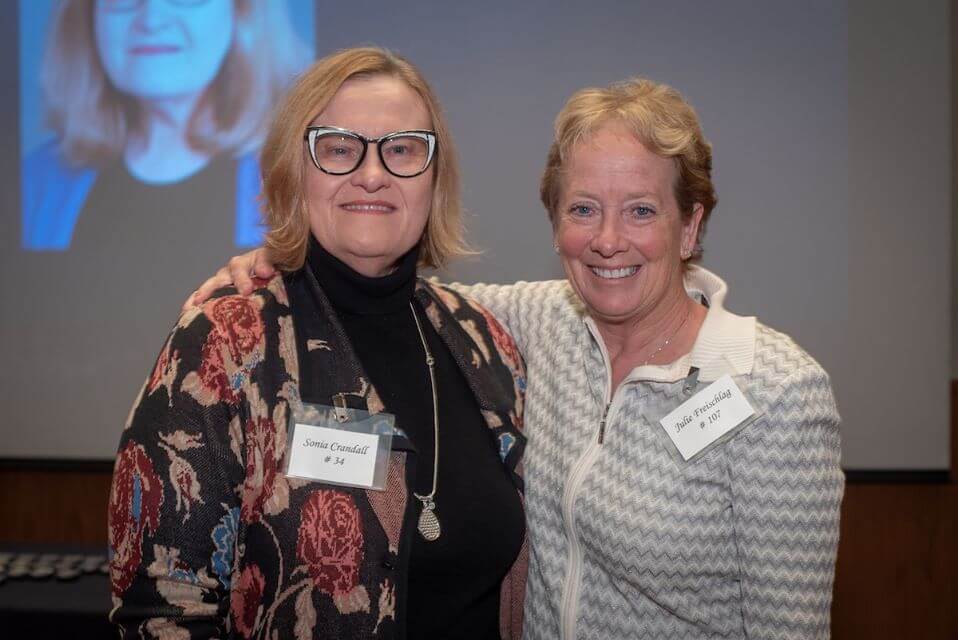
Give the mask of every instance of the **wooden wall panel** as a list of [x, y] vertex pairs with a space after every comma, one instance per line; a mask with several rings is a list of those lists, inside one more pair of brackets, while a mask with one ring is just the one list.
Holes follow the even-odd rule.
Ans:
[[958, 637], [958, 589], [955, 584], [958, 573], [958, 485], [848, 485], [845, 494], [833, 606], [833, 637], [837, 640], [865, 638], [892, 638], [932, 640], [952, 640]]
[[[847, 486], [842, 512], [842, 525], [833, 608], [833, 637], [837, 640], [884, 638], [934, 640], [958, 639], [958, 485], [851, 485]], [[0, 470], [0, 542], [18, 542], [106, 544], [106, 514], [110, 475], [104, 472], [49, 472]]]
[[[834, 640], [883, 639], [958, 640], [958, 483], [945, 484], [848, 484], [844, 498], [832, 617]], [[59, 471], [0, 469], [0, 542], [106, 545], [106, 518], [111, 473], [104, 471]], [[953, 425], [953, 473], [958, 456], [957, 420]], [[958, 382], [952, 385], [954, 404], [958, 408]]]
[[111, 474], [107, 472], [65, 471], [38, 471], [1, 469], [0, 477], [0, 542], [59, 543], [74, 543], [107, 546], [106, 517]]

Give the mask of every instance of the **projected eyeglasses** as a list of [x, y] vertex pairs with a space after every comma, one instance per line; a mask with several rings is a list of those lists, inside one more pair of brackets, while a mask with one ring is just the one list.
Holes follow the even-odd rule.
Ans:
[[[106, 11], [111, 12], [115, 12], [128, 11], [139, 8], [146, 0], [101, 0], [101, 8]], [[183, 7], [192, 7], [205, 4], [210, 0], [165, 0], [171, 5]]]

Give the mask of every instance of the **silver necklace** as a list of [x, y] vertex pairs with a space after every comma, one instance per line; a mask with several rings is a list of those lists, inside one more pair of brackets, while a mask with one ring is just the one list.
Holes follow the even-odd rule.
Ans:
[[680, 324], [664, 342], [658, 346], [658, 348], [642, 363], [642, 367], [646, 365], [660, 352], [667, 346], [669, 345], [671, 341], [685, 325], [691, 313], [691, 308], [688, 308], [685, 316], [683, 320]]
[[425, 354], [425, 361], [429, 371], [432, 395], [434, 426], [434, 456], [432, 486], [431, 492], [426, 495], [413, 494], [420, 502], [422, 506], [417, 527], [423, 538], [428, 541], [433, 541], [437, 540], [441, 532], [440, 524], [436, 515], [434, 497], [437, 490], [437, 480], [439, 449], [439, 432], [438, 399], [434, 368], [435, 362], [427, 344], [421, 324], [412, 302], [410, 302], [410, 307], [422, 344]]

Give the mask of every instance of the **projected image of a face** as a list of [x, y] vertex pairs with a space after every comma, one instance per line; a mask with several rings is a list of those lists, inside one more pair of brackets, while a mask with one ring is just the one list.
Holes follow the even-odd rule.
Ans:
[[234, 18], [233, 0], [188, 0], [174, 1], [100, 0], [96, 6], [94, 24], [97, 51], [108, 79], [115, 88], [138, 99], [196, 99], [213, 82], [229, 50], [233, 36]]
[[25, 114], [22, 138], [22, 247], [36, 251], [61, 251], [87, 246], [111, 227], [109, 216], [123, 211], [127, 202], [162, 201], [167, 207], [198, 208], [203, 215], [221, 220], [225, 232], [232, 221], [234, 247], [256, 246], [262, 239], [257, 153], [276, 97], [313, 56], [311, 30], [304, 36], [293, 25], [312, 25], [312, 4], [306, 0], [63, 0], [51, 6], [50, 0], [21, 0], [22, 25], [49, 23], [47, 28], [21, 35], [21, 113]]

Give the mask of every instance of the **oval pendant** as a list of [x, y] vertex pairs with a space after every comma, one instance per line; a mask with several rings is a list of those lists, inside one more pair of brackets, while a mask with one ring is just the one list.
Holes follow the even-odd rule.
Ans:
[[433, 510], [434, 506], [430, 503], [424, 503], [418, 521], [418, 530], [424, 539], [428, 541], [436, 541], [440, 535], [441, 531], [440, 525], [438, 519]]

